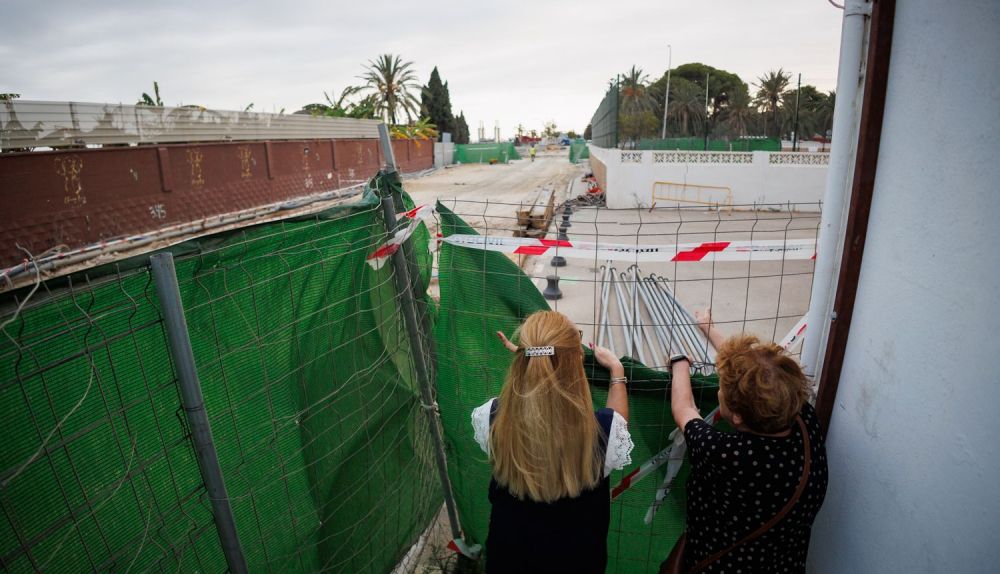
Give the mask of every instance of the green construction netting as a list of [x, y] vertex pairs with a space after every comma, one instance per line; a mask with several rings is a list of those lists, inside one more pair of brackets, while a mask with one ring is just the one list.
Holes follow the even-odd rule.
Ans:
[[501, 163], [506, 163], [511, 160], [522, 159], [512, 142], [502, 142], [500, 143], [464, 144], [456, 144], [454, 154], [454, 163], [489, 163], [493, 161]]
[[578, 163], [582, 160], [590, 157], [589, 148], [586, 142], [580, 141], [575, 141], [570, 144], [569, 149], [569, 159], [571, 163]]
[[[463, 531], [471, 541], [482, 543], [486, 540], [490, 507], [487, 494], [490, 472], [489, 462], [474, 440], [470, 419], [472, 409], [499, 394], [511, 358], [495, 336], [497, 329], [510, 333], [532, 312], [550, 308], [533, 282], [504, 254], [443, 244], [439, 257], [440, 304], [435, 329], [438, 372], [438, 399], [448, 446], [449, 472], [458, 503]], [[679, 475], [679, 481], [651, 525], [644, 524], [644, 516], [663, 477], [665, 468], [639, 482], [614, 502], [608, 543], [609, 557], [608, 572], [634, 573], [655, 572], [682, 530], [685, 498], [682, 485], [687, 473], [686, 465]], [[635, 446], [631, 458], [636, 466], [669, 445], [668, 434], [675, 428], [669, 408], [668, 374], [625, 360], [630, 382], [630, 428]], [[586, 365], [596, 407], [605, 404], [608, 372], [594, 364], [588, 349]], [[715, 377], [696, 376], [694, 381], [696, 400], [705, 413], [717, 404]], [[474, 230], [440, 203], [437, 207], [443, 235], [476, 234]], [[612, 473], [613, 486], [624, 475], [625, 471]]]
[[[707, 150], [712, 151], [764, 151], [781, 152], [781, 142], [773, 138], [746, 138], [733, 140], [709, 140]], [[687, 138], [648, 139], [643, 139], [638, 142], [636, 149], [647, 150], [667, 150], [700, 151], [706, 150], [705, 138], [689, 137]]]
[[[218, 234], [173, 246], [177, 274], [204, 397], [246, 559], [252, 572], [389, 572], [428, 523], [442, 503], [425, 417], [415, 385], [409, 340], [401, 322], [391, 264], [373, 270], [365, 257], [387, 238], [376, 189], [400, 191], [398, 180], [382, 176], [374, 179], [359, 202], [314, 214]], [[28, 294], [28, 288], [4, 295], [0, 344], [0, 431], [6, 439], [0, 458], [0, 559], [6, 571], [226, 571], [226, 566], [181, 406], [147, 255], [44, 283], [13, 321], [13, 305]], [[413, 238], [423, 286], [429, 278], [428, 233], [422, 228]], [[418, 304], [425, 317], [431, 311], [424, 298]]]
[[[212, 235], [171, 247], [206, 405], [244, 551], [251, 571], [388, 572], [428, 523], [442, 501], [425, 416], [416, 387], [410, 343], [399, 312], [391, 262], [376, 271], [365, 260], [387, 238], [376, 191], [393, 192], [407, 208], [413, 206], [394, 177], [376, 177], [360, 201], [314, 214]], [[6, 516], [0, 520], [0, 559], [8, 571], [60, 570], [223, 571], [226, 566], [184, 416], [146, 255], [43, 283], [15, 319], [14, 308], [30, 288], [2, 295], [4, 334], [0, 339], [0, 430], [7, 439], [0, 457], [0, 499]], [[487, 534], [489, 464], [472, 438], [470, 411], [499, 392], [510, 359], [493, 334], [498, 328], [510, 332], [531, 312], [548, 307], [530, 278], [502, 254], [443, 245], [439, 259], [441, 303], [436, 311], [425, 297], [417, 302], [425, 325], [433, 325], [438, 392], [451, 478], [467, 538], [482, 543]], [[678, 485], [650, 527], [642, 522], [663, 472], [643, 480], [612, 505], [609, 572], [653, 572], [682, 529], [684, 490]], [[666, 375], [629, 361], [634, 465], [666, 446], [671, 428]], [[422, 227], [410, 242], [417, 264], [412, 275], [420, 293], [430, 278], [429, 234]], [[596, 406], [606, 399], [607, 374], [587, 357]], [[438, 204], [442, 233], [476, 233], [446, 208]], [[713, 408], [716, 381], [702, 376], [695, 381], [699, 406]]]

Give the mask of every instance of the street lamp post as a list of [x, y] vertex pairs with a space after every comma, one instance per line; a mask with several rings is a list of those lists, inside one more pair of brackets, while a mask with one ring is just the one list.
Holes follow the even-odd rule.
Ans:
[[670, 80], [672, 61], [672, 46], [668, 44], [668, 63], [667, 80], [665, 92], [665, 99], [661, 139], [666, 139], [666, 134], [667, 116], [668, 110], [669, 98]]

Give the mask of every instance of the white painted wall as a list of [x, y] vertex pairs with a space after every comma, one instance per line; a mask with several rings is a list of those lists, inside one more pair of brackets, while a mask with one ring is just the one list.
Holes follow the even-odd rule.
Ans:
[[1000, 3], [993, 0], [909, 0], [897, 3], [886, 108], [876, 184], [854, 316], [827, 443], [830, 469], [829, 493], [815, 525], [810, 550], [810, 571], [821, 573], [862, 572], [997, 572], [1000, 564], [1000, 428], [1000, 336], [996, 335], [1000, 311], [1000, 165], [996, 153], [1000, 123]]
[[[797, 209], [804, 211], [818, 211], [818, 203], [822, 197], [826, 178], [828, 153], [718, 152], [670, 152], [605, 149], [590, 145], [590, 153], [605, 163], [607, 170], [607, 205], [614, 208], [647, 207], [651, 205], [654, 182], [673, 182], [707, 186], [729, 187], [732, 191], [734, 205], [802, 203]], [[657, 199], [657, 206], [677, 205]]]

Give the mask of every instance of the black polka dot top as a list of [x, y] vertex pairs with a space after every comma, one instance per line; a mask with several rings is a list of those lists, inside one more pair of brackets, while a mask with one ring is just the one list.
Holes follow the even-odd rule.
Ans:
[[[803, 470], [804, 448], [800, 427], [794, 423], [787, 437], [768, 437], [742, 432], [723, 432], [712, 427], [701, 419], [689, 421], [684, 430], [692, 468], [687, 484], [687, 524], [688, 542], [684, 564], [689, 568], [749, 534], [778, 514], [794, 494]], [[811, 446], [811, 470], [805, 490], [791, 511], [773, 528], [753, 541], [742, 545], [707, 567], [703, 572], [752, 573], [804, 572], [812, 523], [824, 500], [829, 477], [824, 442], [815, 410], [808, 403], [800, 413], [808, 430]]]

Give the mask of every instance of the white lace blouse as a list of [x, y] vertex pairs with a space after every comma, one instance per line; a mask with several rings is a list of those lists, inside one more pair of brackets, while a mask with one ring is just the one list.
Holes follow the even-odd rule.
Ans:
[[[620, 470], [632, 463], [630, 455], [634, 445], [629, 432], [626, 419], [617, 412], [614, 412], [605, 457], [604, 476], [608, 476], [614, 470]], [[485, 453], [489, 454], [489, 435], [491, 406], [494, 399], [490, 399], [480, 406], [473, 410], [471, 417], [475, 440]]]

